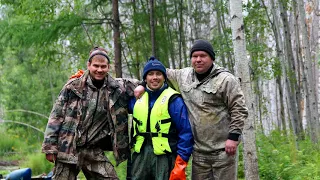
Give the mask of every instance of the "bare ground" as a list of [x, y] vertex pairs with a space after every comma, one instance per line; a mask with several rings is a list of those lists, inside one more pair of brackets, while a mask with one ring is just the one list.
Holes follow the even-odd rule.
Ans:
[[18, 166], [19, 162], [17, 161], [6, 161], [0, 160], [0, 166]]

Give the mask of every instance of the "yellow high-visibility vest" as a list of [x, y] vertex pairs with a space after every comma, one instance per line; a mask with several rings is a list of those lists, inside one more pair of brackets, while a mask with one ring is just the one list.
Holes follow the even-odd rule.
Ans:
[[150, 115], [150, 132], [146, 132], [147, 128], [148, 115], [149, 107], [149, 98], [148, 93], [144, 93], [144, 95], [138, 100], [136, 102], [133, 109], [133, 120], [134, 118], [133, 124], [134, 132], [133, 137], [135, 137], [135, 143], [133, 149], [135, 152], [140, 153], [141, 148], [146, 136], [152, 137], [152, 143], [154, 151], [154, 154], [159, 155], [165, 154], [167, 152], [172, 152], [168, 140], [171, 123], [171, 118], [168, 111], [169, 100], [171, 96], [175, 94], [179, 94], [178, 92], [169, 87], [169, 88], [165, 89], [157, 99], [154, 104], [151, 110]]

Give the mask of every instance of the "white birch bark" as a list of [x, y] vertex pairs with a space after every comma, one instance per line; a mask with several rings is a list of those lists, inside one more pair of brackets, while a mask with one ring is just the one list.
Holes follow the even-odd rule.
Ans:
[[285, 8], [283, 7], [285, 6], [287, 2], [283, 1], [279, 1], [278, 6], [279, 4], [281, 19], [282, 19], [284, 35], [284, 52], [286, 56], [287, 62], [287, 67], [289, 70], [285, 75], [286, 84], [289, 97], [288, 98], [290, 104], [288, 106], [289, 108], [291, 124], [295, 135], [300, 139], [300, 136], [303, 132], [299, 122], [302, 122], [298, 119], [300, 118], [299, 113], [300, 113], [297, 104], [297, 98], [295, 88], [296, 90], [296, 83], [294, 80], [295, 77], [293, 73], [295, 72], [294, 60], [291, 42], [292, 42], [291, 38], [287, 12]]
[[[305, 119], [309, 120], [310, 119], [310, 115], [309, 113], [305, 113], [305, 95], [304, 91], [306, 84], [305, 80], [306, 80], [304, 71], [303, 66], [303, 60], [302, 55], [300, 49], [301, 49], [300, 45], [301, 37], [300, 39], [300, 34], [297, 11], [296, 3], [294, 3], [293, 8], [293, 15], [291, 15], [291, 21], [290, 21], [293, 26], [291, 27], [293, 30], [292, 36], [293, 42], [293, 52], [295, 52], [295, 62], [294, 62], [296, 67], [295, 71], [297, 82], [296, 95], [297, 93], [297, 105], [299, 109], [299, 123], [300, 129], [303, 129], [302, 123], [304, 118], [304, 115], [306, 115]], [[300, 134], [300, 139], [304, 139], [304, 134]]]
[[[319, 58], [319, 51], [320, 27], [320, 13], [319, 0], [314, 0], [313, 13], [313, 23], [312, 32], [311, 51], [311, 55], [313, 60], [317, 65], [317, 61], [316, 60], [318, 55]], [[320, 75], [320, 71], [319, 66], [315, 66], [315, 77], [316, 83], [318, 87], [317, 99], [318, 103], [318, 112], [320, 115]]]
[[254, 111], [254, 103], [252, 96], [251, 83], [249, 71], [249, 67], [250, 63], [247, 57], [246, 50], [244, 31], [243, 17], [242, 12], [242, 0], [230, 0], [230, 15], [231, 19], [232, 39], [234, 48], [235, 60], [235, 74], [242, 79], [241, 85], [244, 92], [249, 113], [248, 117], [245, 123], [243, 134], [243, 144], [244, 150], [243, 154], [244, 156], [245, 178], [252, 180], [259, 180], [258, 165], [257, 154], [255, 140]]
[[278, 77], [276, 81], [279, 86], [279, 90], [280, 110], [280, 114], [281, 120], [283, 125], [282, 130], [286, 130], [286, 124], [290, 124], [292, 122], [286, 122], [287, 117], [291, 117], [294, 115], [290, 114], [287, 114], [287, 112], [285, 107], [289, 107], [287, 109], [289, 109], [290, 104], [288, 104], [285, 97], [289, 94], [288, 86], [289, 88], [289, 86], [286, 80], [287, 68], [286, 69], [287, 65], [286, 66], [285, 59], [286, 57], [284, 53], [284, 45], [281, 34], [281, 30], [280, 29], [281, 25], [279, 21], [279, 17], [277, 11], [278, 9], [276, 8], [274, 0], [270, 0], [271, 8], [271, 12], [273, 19], [272, 23], [272, 27], [276, 43], [276, 54], [279, 59], [281, 65], [282, 75]]
[[307, 105], [306, 112], [311, 114], [310, 115], [311, 119], [310, 120], [310, 134], [312, 142], [316, 143], [318, 142], [319, 132], [319, 121], [318, 108], [318, 104], [316, 96], [316, 89], [314, 85], [315, 80], [313, 74], [314, 76], [312, 65], [312, 63], [310, 51], [310, 47], [307, 29], [307, 25], [305, 21], [306, 17], [303, 0], [297, 0], [298, 9], [300, 17], [299, 16], [301, 32], [302, 36], [302, 40], [301, 47], [304, 60], [304, 65], [306, 76], [306, 95]]

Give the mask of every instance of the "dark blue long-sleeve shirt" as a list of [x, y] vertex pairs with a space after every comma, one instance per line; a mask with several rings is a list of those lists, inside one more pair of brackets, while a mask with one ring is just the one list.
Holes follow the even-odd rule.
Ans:
[[[190, 156], [193, 150], [193, 144], [194, 144], [192, 132], [188, 116], [188, 113], [187, 108], [182, 98], [180, 97], [176, 97], [170, 102], [169, 103], [169, 109], [168, 111], [174, 124], [175, 125], [178, 136], [177, 149], [177, 154], [179, 154], [184, 161], [188, 162]], [[153, 106], [155, 102], [162, 92], [169, 86], [165, 83], [163, 87], [158, 90], [154, 91], [152, 91], [146, 88], [146, 93], [148, 93], [149, 97], [149, 108], [151, 109]], [[133, 108], [137, 99], [133, 98], [130, 100], [129, 107], [129, 113], [133, 113]]]

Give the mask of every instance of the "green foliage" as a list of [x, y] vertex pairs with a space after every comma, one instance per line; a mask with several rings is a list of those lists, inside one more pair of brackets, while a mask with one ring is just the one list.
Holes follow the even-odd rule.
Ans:
[[273, 73], [274, 73], [274, 77], [280, 77], [282, 74], [281, 63], [278, 57], [274, 58], [272, 65]]
[[268, 56], [272, 52], [273, 48], [269, 47], [271, 43], [270, 43], [268, 39], [272, 32], [269, 23], [268, 19], [266, 15], [266, 10], [263, 6], [259, 1], [253, 0], [255, 1], [249, 1], [243, 6], [244, 11], [248, 13], [248, 15], [244, 17], [245, 30], [246, 34], [246, 44], [247, 50], [250, 55], [252, 68], [251, 69], [255, 75], [253, 77], [255, 81], [259, 78], [269, 79], [273, 78], [273, 59]]
[[288, 135], [283, 134], [283, 132], [276, 131], [272, 131], [269, 136], [265, 136], [262, 134], [258, 134], [257, 138], [257, 142], [259, 166], [259, 173], [261, 179], [273, 179], [294, 180], [305, 179], [303, 180], [320, 179], [320, 158], [319, 147], [315, 147], [309, 140], [299, 142], [299, 151], [295, 146], [295, 141], [292, 134]]
[[40, 46], [44, 46], [56, 41], [60, 38], [64, 38], [76, 27], [81, 26], [82, 18], [74, 14], [70, 14], [62, 16], [62, 15], [55, 19], [50, 22], [42, 21], [32, 22], [29, 17], [25, 16], [17, 16], [12, 19], [7, 19], [0, 22], [0, 29], [11, 29], [6, 31], [1, 32], [2, 38], [6, 38], [10, 45], [18, 45], [28, 47], [35, 45]]
[[[125, 180], [126, 178], [126, 173], [127, 175], [126, 169], [127, 161], [124, 161], [126, 162], [121, 162], [123, 163], [119, 164], [119, 166], [114, 166], [116, 170], [118, 176], [120, 180], [123, 180], [121, 179]], [[114, 165], [116, 164], [115, 159], [113, 155], [113, 152], [112, 151], [109, 151], [105, 152], [105, 154], [112, 164]]]
[[238, 152], [238, 160], [239, 158], [238, 163], [238, 179], [245, 179], [244, 165], [243, 156], [243, 143], [242, 143], [237, 147], [239, 147]]
[[[14, 110], [22, 110], [36, 112], [45, 116], [49, 116], [53, 103], [64, 83], [69, 78], [66, 74], [67, 68], [69, 66], [60, 66], [59, 63], [51, 63], [47, 61], [47, 63], [41, 63], [32, 58], [33, 55], [31, 50], [14, 50], [8, 49], [5, 54], [4, 58], [0, 60], [0, 64], [4, 67], [1, 73], [3, 78], [0, 79], [0, 92], [1, 96], [0, 101], [3, 113], [1, 119], [22, 122], [44, 130], [48, 119], [38, 115], [19, 111]], [[43, 134], [25, 126], [19, 125], [12, 123], [6, 123], [7, 128], [7, 132], [33, 142], [41, 142], [43, 139]], [[50, 59], [50, 55], [46, 54], [43, 58]], [[42, 50], [43, 56], [45, 54]]]
[[31, 168], [32, 172], [32, 176], [34, 176], [39, 175], [44, 173], [47, 174], [51, 171], [54, 165], [54, 164], [47, 161], [44, 154], [40, 153], [35, 153], [31, 154], [27, 154], [24, 161], [20, 164], [21, 168]]
[[[0, 144], [0, 157], [3, 157], [7, 159], [11, 159], [13, 157], [15, 158], [16, 156], [14, 155], [21, 153], [21, 151], [24, 151], [26, 146], [27, 146], [25, 142], [21, 139], [20, 139], [16, 136], [12, 136], [2, 131], [0, 131], [0, 135], [1, 139]], [[0, 158], [0, 159], [4, 159], [2, 158]]]

